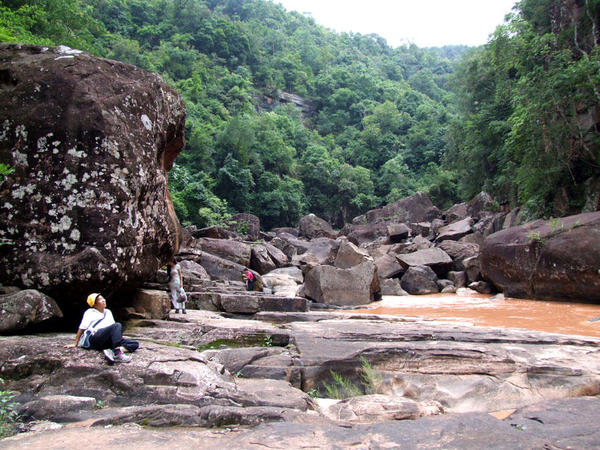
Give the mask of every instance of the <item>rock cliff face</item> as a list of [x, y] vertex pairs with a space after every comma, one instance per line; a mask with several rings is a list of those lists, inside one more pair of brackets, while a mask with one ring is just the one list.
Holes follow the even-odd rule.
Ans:
[[15, 171], [0, 184], [0, 222], [7, 225], [0, 228], [0, 283], [40, 290], [52, 296], [61, 304], [81, 301], [90, 291], [101, 290], [107, 295], [137, 287], [139, 283], [155, 274], [160, 265], [177, 251], [179, 226], [167, 187], [167, 173], [184, 144], [185, 109], [181, 97], [157, 76], [130, 65], [96, 57], [64, 47], [52, 48], [18, 45], [0, 45], [0, 162], [10, 165]]

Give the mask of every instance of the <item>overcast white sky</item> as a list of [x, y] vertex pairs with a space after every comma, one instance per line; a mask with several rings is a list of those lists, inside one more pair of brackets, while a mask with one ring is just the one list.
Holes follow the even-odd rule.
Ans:
[[411, 42], [421, 47], [463, 44], [473, 46], [485, 44], [496, 26], [503, 23], [505, 15], [510, 12], [517, 0], [272, 0], [283, 5], [289, 11], [295, 10], [301, 13], [309, 12], [318, 24], [336, 31], [351, 31], [363, 34], [375, 33], [385, 38], [388, 44], [394, 47]]

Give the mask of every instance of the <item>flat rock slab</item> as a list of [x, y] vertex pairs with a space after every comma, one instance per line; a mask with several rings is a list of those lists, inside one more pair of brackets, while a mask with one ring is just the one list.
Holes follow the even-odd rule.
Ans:
[[294, 422], [266, 423], [253, 428], [241, 427], [231, 427], [216, 429], [182, 428], [171, 430], [145, 428], [132, 424], [107, 428], [100, 427], [84, 428], [75, 425], [60, 429], [20, 434], [0, 441], [0, 449], [54, 449], [75, 448], [83, 441], [87, 442], [86, 447], [92, 450], [136, 448], [171, 449], [197, 448], [202, 449], [227, 448], [245, 449], [338, 448], [399, 448], [496, 449], [569, 448], [591, 449], [600, 447], [600, 432], [597, 425], [600, 414], [600, 397], [586, 397], [574, 399], [566, 399], [538, 404], [518, 411], [504, 420], [498, 420], [487, 414], [470, 413], [428, 417], [410, 421], [390, 421], [369, 425], [342, 426], [314, 423], [308, 418]]

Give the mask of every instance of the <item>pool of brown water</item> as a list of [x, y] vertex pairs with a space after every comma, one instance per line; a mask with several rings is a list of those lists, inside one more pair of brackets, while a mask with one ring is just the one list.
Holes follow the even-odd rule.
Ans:
[[524, 329], [589, 336], [600, 337], [600, 305], [563, 302], [553, 302], [512, 298], [500, 299], [487, 295], [464, 293], [460, 292], [456, 294], [444, 294], [413, 296], [384, 296], [382, 300], [366, 305], [364, 309], [352, 310], [352, 312], [424, 317], [448, 321], [467, 322], [474, 325]]

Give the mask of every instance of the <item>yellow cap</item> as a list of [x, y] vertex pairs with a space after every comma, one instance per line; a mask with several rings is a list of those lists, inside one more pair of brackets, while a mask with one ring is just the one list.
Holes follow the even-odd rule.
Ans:
[[87, 302], [90, 307], [93, 307], [95, 303], [96, 299], [100, 294], [98, 293], [91, 293], [87, 298]]

